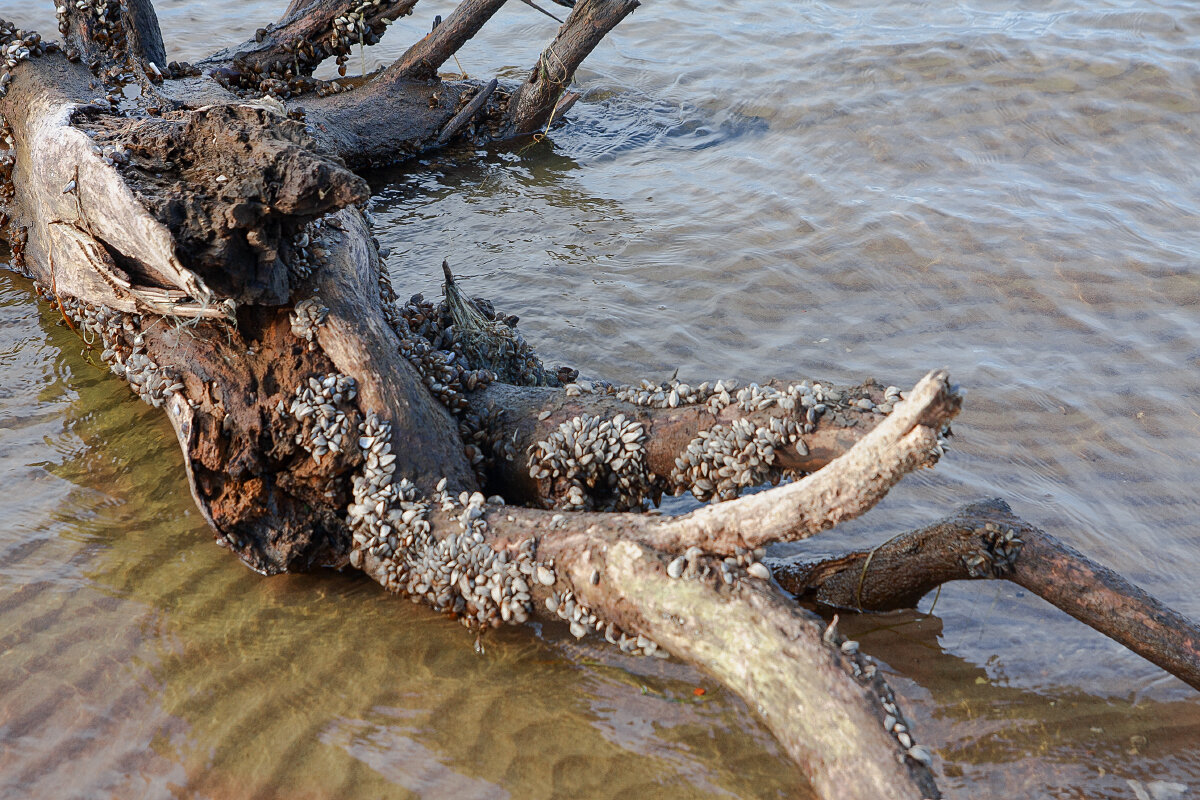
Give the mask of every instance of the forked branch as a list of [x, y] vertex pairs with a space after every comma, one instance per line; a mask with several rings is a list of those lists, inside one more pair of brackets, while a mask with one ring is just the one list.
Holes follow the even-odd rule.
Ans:
[[427, 35], [412, 46], [377, 78], [385, 82], [400, 80], [421, 80], [436, 77], [437, 70], [468, 41], [476, 35], [483, 26], [504, 4], [505, 0], [463, 0], [452, 13]]

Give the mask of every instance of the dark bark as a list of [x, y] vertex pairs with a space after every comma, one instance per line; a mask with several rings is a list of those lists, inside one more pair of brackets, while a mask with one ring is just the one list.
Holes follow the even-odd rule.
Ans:
[[393, 20], [411, 13], [416, 0], [310, 0], [295, 0], [280, 21], [259, 30], [255, 38], [221, 51], [198, 63], [197, 67], [230, 88], [255, 91], [271, 91], [282, 96], [299, 93], [315, 86], [313, 82], [305, 80], [322, 61], [333, 57], [342, 68], [351, 60], [353, 48], [378, 43]]
[[1169, 608], [1110, 569], [1096, 563], [1054, 537], [1015, 516], [1004, 501], [992, 500], [966, 506], [950, 517], [931, 526], [890, 539], [871, 551], [858, 552], [814, 563], [783, 563], [774, 570], [780, 584], [799, 598], [829, 606], [868, 611], [883, 611], [915, 607], [920, 599], [944, 583], [955, 580], [1003, 579], [1014, 582], [1200, 690], [1200, 626]]
[[127, 0], [119, 3], [114, 0], [106, 0], [101, 3], [89, 3], [87, 9], [78, 9], [74, 3], [63, 2], [58, 5], [64, 10], [58, 14], [60, 32], [66, 37], [67, 47], [77, 53], [83, 62], [90, 64], [98, 59], [102, 61], [115, 60], [120, 68], [145, 70], [151, 62], [161, 71], [166, 65], [166, 54], [157, 17], [151, 0]]

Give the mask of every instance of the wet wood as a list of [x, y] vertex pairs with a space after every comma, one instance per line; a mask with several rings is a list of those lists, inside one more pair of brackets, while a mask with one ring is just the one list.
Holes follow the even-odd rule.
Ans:
[[[569, 590], [580, 604], [624, 634], [648, 637], [675, 657], [697, 666], [739, 694], [774, 734], [823, 798], [928, 798], [940, 796], [924, 754], [913, 757], [916, 735], [871, 659], [859, 653], [817, 617], [797, 607], [774, 583], [744, 573], [730, 585], [718, 578], [720, 558], [703, 555], [696, 562], [712, 569], [692, 577], [671, 578], [668, 568], [672, 556], [636, 541], [655, 520], [645, 515], [601, 513], [559, 514], [549, 511], [503, 506], [485, 511], [487, 544], [497, 552], [513, 554], [526, 542], [535, 542], [539, 563], [552, 564], [556, 581], [550, 586], [532, 583], [533, 613], [554, 625], [561, 617], [549, 611], [546, 601]], [[458, 535], [461, 528], [457, 515], [434, 512], [429, 519], [437, 538]], [[367, 556], [363, 570], [388, 586], [385, 562]], [[883, 726], [889, 715], [906, 723], [907, 744]]]
[[460, 132], [477, 117], [498, 85], [497, 79], [492, 79], [488, 84], [481, 88], [478, 92], [467, 104], [462, 111], [458, 112], [443, 128], [436, 139], [436, 145], [444, 145]]
[[993, 500], [966, 506], [952, 516], [933, 525], [889, 539], [876, 548], [814, 563], [783, 563], [775, 569], [778, 582], [799, 598], [835, 607], [869, 611], [883, 611], [915, 607], [918, 601], [943, 583], [955, 580], [1003, 579], [1017, 584], [1200, 690], [1200, 627], [1113, 571], [1093, 561], [1046, 532], [1016, 517], [1004, 501]]

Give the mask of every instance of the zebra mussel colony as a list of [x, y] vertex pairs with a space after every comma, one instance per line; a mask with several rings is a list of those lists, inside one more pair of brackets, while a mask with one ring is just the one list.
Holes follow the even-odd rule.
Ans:
[[361, 567], [364, 552], [379, 558], [388, 558], [403, 548], [411, 547], [416, 537], [428, 534], [430, 525], [426, 520], [429, 504], [417, 502], [415, 486], [406, 479], [394, 482], [396, 456], [391, 450], [391, 424], [371, 411], [360, 425], [357, 445], [364, 463], [361, 474], [354, 477], [352, 483], [352, 500], [347, 509], [347, 524], [352, 528], [354, 545], [350, 558], [353, 566]]
[[380, 284], [385, 317], [400, 339], [399, 352], [416, 368], [429, 391], [457, 417], [470, 407], [464, 392], [488, 385], [495, 376], [487, 369], [472, 369], [441, 321], [441, 313], [420, 294], [413, 295], [407, 303], [398, 303], [386, 275], [386, 269], [381, 269]]
[[853, 675], [859, 682], [870, 686], [878, 697], [883, 713], [882, 723], [885, 731], [892, 735], [903, 750], [905, 756], [927, 767], [932, 766], [932, 754], [929, 748], [915, 743], [908, 723], [895, 700], [894, 692], [878, 672], [874, 659], [860, 651], [858, 642], [844, 637], [837, 631], [838, 615], [834, 616], [821, 635], [824, 644], [838, 653], [848, 661]]
[[669, 480], [677, 496], [688, 490], [701, 502], [714, 498], [722, 501], [736, 498], [742, 490], [761, 484], [780, 475], [775, 469], [777, 452], [790, 445], [801, 455], [809, 453], [801, 437], [801, 425], [790, 418], [771, 417], [767, 425], [757, 425], [748, 418], [736, 418], [729, 425], [717, 424], [699, 433], [676, 460]]
[[332, 227], [331, 223], [324, 216], [309, 222], [290, 239], [286, 260], [290, 276], [298, 283], [310, 277], [314, 270], [326, 264], [328, 251], [321, 241], [327, 227]]
[[464, 452], [481, 482], [485, 482], [489, 472], [498, 461], [513, 461], [516, 457], [517, 451], [514, 441], [514, 437], [507, 434], [503, 426], [505, 412], [490, 402], [486, 407], [480, 407], [476, 404], [468, 407], [459, 420], [458, 427], [464, 446]]
[[654, 478], [647, 469], [645, 444], [648, 434], [643, 423], [629, 419], [622, 413], [608, 419], [584, 414], [560, 424], [557, 429], [533, 446], [529, 459], [529, 476], [546, 486], [541, 496], [559, 498], [554, 507], [566, 510], [640, 510], [652, 491]]
[[[446, 479], [440, 481], [430, 502], [419, 500], [416, 488], [406, 478], [394, 483], [394, 455], [390, 453], [391, 425], [371, 413], [361, 427], [358, 442], [365, 464], [362, 474], [354, 478], [354, 502], [349, 506], [347, 521], [353, 532], [354, 546], [350, 555], [351, 565], [364, 568], [368, 554], [380, 563], [372, 571], [379, 582], [390, 591], [407, 594], [414, 602], [424, 601], [439, 611], [456, 614], [468, 627], [496, 627], [505, 623], [524, 624], [532, 613], [531, 582], [538, 580], [555, 582], [552, 568], [534, 562], [535, 541], [528, 539], [514, 552], [494, 550], [485, 540], [484, 503], [503, 504], [500, 498], [485, 499], [481, 493], [462, 493], [456, 500], [445, 491]], [[457, 514], [460, 530], [440, 539], [431, 534], [428, 516], [435, 503], [443, 513]]]
[[16, 194], [16, 186], [13, 179], [14, 170], [16, 163], [15, 142], [12, 131], [5, 118], [0, 114], [0, 144], [3, 148], [0, 152], [0, 229], [7, 230], [9, 219], [8, 210]]
[[[571, 590], [553, 591], [558, 579], [552, 562], [540, 562], [536, 556], [536, 540], [530, 537], [511, 550], [495, 550], [487, 541], [486, 507], [503, 507], [503, 498], [464, 492], [455, 497], [446, 491], [447, 480], [442, 478], [428, 502], [418, 497], [416, 487], [405, 478], [394, 482], [395, 457], [391, 452], [391, 425], [370, 413], [360, 427], [358, 445], [364, 460], [363, 472], [354, 478], [353, 501], [347, 509], [347, 521], [353, 532], [352, 566], [369, 569], [387, 590], [408, 595], [415, 602], [425, 602], [438, 611], [455, 614], [466, 626], [479, 629], [527, 622], [534, 612], [533, 595], [536, 586], [550, 591], [545, 606], [566, 622], [576, 639], [593, 632], [630, 654], [667, 656], [666, 652], [645, 636], [629, 637], [601, 619], [577, 599]], [[433, 510], [456, 516], [459, 530], [439, 539], [431, 533], [429, 514]], [[367, 563], [367, 555], [377, 560], [377, 568]]]
[[[856, 389], [842, 390], [807, 380], [781, 388], [753, 383], [740, 388], [738, 381], [729, 379], [692, 385], [673, 379], [658, 384], [644, 379], [637, 385], [614, 386], [600, 381], [577, 381], [564, 386], [567, 396], [579, 396], [593, 393], [613, 396], [617, 399], [640, 406], [661, 409], [703, 405], [714, 415], [731, 406], [748, 414], [776, 408], [792, 414], [803, 409], [804, 419], [800, 429], [804, 433], [811, 433], [822, 414], [851, 410], [885, 416], [904, 398], [899, 387], [889, 386], [884, 389], [884, 402], [873, 402], [867, 385]], [[851, 419], [844, 419], [845, 424], [854, 424]]]
[[[148, 60], [143, 65], [129, 55], [121, 0], [58, 0], [55, 5], [59, 31], [64, 36], [69, 36], [71, 16], [80, 13], [83, 30], [93, 41], [101, 46], [111, 61], [106, 68], [101, 57], [96, 57], [87, 65], [104, 86], [105, 96], [93, 98], [92, 104], [117, 115], [125, 115], [119, 107], [124, 97], [122, 90], [124, 85], [135, 82], [140, 68], [144, 65], [144, 76], [154, 84], [161, 83], [165, 77], [161, 66]], [[201, 74], [190, 65], [171, 61], [165, 68], [171, 78]], [[67, 59], [73, 63], [81, 60], [81, 54], [73, 45], [64, 47]], [[157, 116], [161, 111], [157, 106], [146, 103], [146, 112]]]
[[291, 332], [297, 337], [306, 341], [309, 351], [317, 349], [317, 344], [315, 340], [317, 328], [324, 323], [328, 316], [330, 309], [320, 304], [318, 297], [314, 297], [300, 302], [295, 305], [289, 315]]
[[[546, 608], [568, 624], [571, 634], [579, 640], [591, 633], [602, 637], [610, 644], [617, 646], [621, 651], [630, 655], [654, 656], [660, 658], [669, 658], [669, 653], [650, 638], [641, 634], [630, 636], [620, 630], [611, 622], [603, 620], [577, 598], [572, 590], [568, 589], [561, 593], [553, 592], [545, 599]], [[598, 582], [598, 572], [593, 572], [593, 582]]]
[[[290, 405], [287, 410], [302, 426], [301, 432], [295, 435], [295, 442], [303, 447], [318, 465], [326, 454], [345, 452], [350, 444], [349, 435], [351, 420], [345, 408], [337, 406], [351, 403], [357, 392], [356, 381], [351, 377], [336, 373], [331, 373], [320, 378], [312, 377], [297, 387]], [[284, 410], [281, 400], [275, 410], [282, 415]]]
[[578, 373], [562, 366], [554, 373], [545, 369], [533, 350], [515, 328], [517, 318], [496, 311], [489, 301], [481, 299], [469, 300], [481, 317], [512, 332], [500, 344], [501, 352], [494, 358], [482, 363], [471, 356], [475, 349], [465, 345], [455, 324], [448, 304], [444, 301], [436, 305], [416, 293], [404, 304], [397, 300], [385, 270], [381, 270], [379, 281], [385, 317], [400, 339], [399, 351], [417, 368], [427, 388], [458, 418], [470, 407], [464, 393], [482, 388], [497, 379], [497, 368], [505, 373], [506, 381], [519, 385], [561, 386], [560, 376], [574, 377]]
[[720, 573], [721, 580], [728, 586], [736, 586], [743, 571], [750, 576], [759, 580], [770, 580], [772, 576], [770, 568], [760, 560], [766, 555], [762, 548], [752, 550], [737, 548], [735, 555], [719, 559], [715, 556], [709, 556], [699, 547], [691, 546], [681, 555], [672, 560], [667, 567], [667, 575], [674, 579], [705, 579], [715, 571]]
[[1002, 577], [1012, 571], [1024, 543], [1013, 528], [1004, 529], [993, 522], [989, 522], [974, 531], [984, 546], [984, 550], [976, 550], [959, 557], [969, 576], [973, 578]]
[[173, 368], [156, 364], [147, 354], [141, 329], [142, 315], [118, 312], [101, 305], [84, 304], [72, 297], [59, 298], [40, 285], [36, 288], [41, 296], [71, 322], [89, 350], [99, 350], [100, 359], [109, 366], [110, 371], [127, 381], [135, 393], [146, 403], [157, 408], [162, 406], [168, 398], [184, 389], [179, 372]]
[[26, 31], [5, 20], [0, 19], [0, 58], [3, 62], [3, 71], [0, 71], [0, 99], [6, 95], [13, 76], [11, 71], [20, 63], [30, 58], [57, 51], [59, 46], [53, 42], [43, 42], [40, 34], [35, 31]]
[[[85, 16], [83, 27], [93, 41], [105, 48], [118, 61], [128, 61], [126, 32], [122, 19], [122, 3], [118, 0], [58, 0], [55, 7], [59, 31], [64, 36], [68, 35], [70, 28], [70, 17], [73, 12], [77, 12]], [[66, 54], [69, 60], [78, 61], [81, 55], [72, 47], [67, 47]], [[100, 65], [98, 59], [88, 66], [98, 74]], [[155, 77], [162, 78], [155, 64], [151, 69]]]
[[[623, 401], [650, 408], [670, 408], [703, 404], [715, 414], [732, 405], [748, 413], [765, 410], [774, 407], [790, 412], [803, 408], [808, 416], [806, 424], [813, 426], [820, 415], [831, 409], [850, 408], [885, 415], [891, 412], [895, 404], [903, 399], [901, 389], [889, 385], [884, 391], [884, 402], [876, 404], [864, 388], [858, 395], [807, 381], [790, 385], [785, 389], [751, 383], [741, 388], [736, 380], [707, 381], [695, 386], [672, 379], [661, 383], [643, 380], [636, 386], [609, 387], [601, 383], [599, 391], [610, 394]], [[569, 396], [597, 391], [595, 384], [580, 382], [566, 386]]]
[[[844, 390], [808, 380], [782, 388], [752, 383], [740, 388], [735, 380], [720, 380], [695, 386], [672, 379], [658, 384], [645, 379], [636, 386], [613, 386], [604, 382], [580, 380], [564, 385], [564, 393], [571, 398], [589, 394], [606, 395], [639, 406], [660, 409], [702, 406], [715, 417], [731, 407], [746, 415], [782, 410], [783, 416], [772, 415], [762, 418], [735, 417], [727, 423], [717, 423], [700, 432], [675, 459], [674, 467], [666, 477], [648, 476], [651, 487], [641, 495], [653, 497], [662, 492], [680, 495], [689, 490], [700, 501], [735, 499], [745, 489], [797, 475], [779, 467], [779, 456], [790, 446], [801, 458], [810, 454], [802, 435], [813, 433], [820, 419], [830, 414], [837, 426], [856, 426], [864, 413], [881, 418], [891, 413], [904, 397], [897, 386], [884, 387], [882, 403], [871, 398], [881, 388], [869, 381], [864, 386]], [[557, 493], [556, 502], [566, 509], [588, 508], [587, 486], [567, 486], [570, 496]], [[531, 451], [530, 475], [536, 479], [546, 478], [541, 454]], [[933, 457], [943, 456], [947, 431], [942, 431]], [[557, 475], [552, 468], [549, 474], [556, 478], [571, 471], [559, 468]]]

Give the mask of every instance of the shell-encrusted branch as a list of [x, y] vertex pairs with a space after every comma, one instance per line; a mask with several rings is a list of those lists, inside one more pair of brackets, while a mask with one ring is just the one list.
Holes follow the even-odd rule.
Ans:
[[166, 54], [157, 17], [151, 0], [55, 0], [59, 31], [66, 37], [68, 49], [77, 57], [89, 62], [99, 55], [116, 59], [127, 69], [145, 70], [153, 74], [166, 68]]
[[315, 88], [325, 91], [336, 91], [342, 88], [341, 84], [316, 81], [310, 75], [323, 60], [334, 58], [343, 76], [356, 49], [378, 43], [393, 21], [412, 12], [417, 0], [312, 0], [303, 4], [293, 3], [283, 19], [257, 31], [254, 39], [221, 51], [198, 63], [197, 67], [213, 76], [225, 86], [239, 92], [266, 93], [287, 97]]
[[[643, 500], [691, 492], [701, 501], [731, 499], [750, 487], [814, 472], [840, 457], [890, 413], [900, 390], [871, 384], [839, 389], [818, 381], [797, 381], [779, 388], [719, 380], [692, 385], [675, 380], [624, 386], [580, 379], [562, 389], [491, 384], [471, 395], [471, 405], [495, 410], [487, 430], [472, 431], [472, 441], [494, 465], [488, 476], [500, 493], [511, 500], [570, 510], [611, 508], [609, 480], [634, 482], [643, 490], [620, 507], [635, 510]], [[620, 454], [612, 437], [599, 436], [598, 428], [606, 422], [608, 431], [638, 423], [644, 434], [622, 430]], [[579, 423], [581, 436], [571, 435], [571, 453], [563, 451], [566, 427]], [[576, 444], [594, 453], [593, 463], [582, 463], [585, 453], [574, 454]], [[630, 458], [642, 472], [632, 476]]]
[[941, 452], [941, 433], [961, 407], [962, 393], [949, 382], [946, 371], [937, 370], [924, 377], [886, 419], [845, 454], [817, 472], [797, 482], [726, 503], [709, 506], [686, 515], [661, 522], [649, 542], [666, 551], [680, 551], [693, 544], [713, 552], [732, 552], [737, 548], [755, 548], [774, 542], [803, 539], [869, 511], [907, 472], [934, 463]]
[[624, 627], [645, 635], [676, 657], [701, 667], [740, 695], [757, 712], [823, 798], [927, 798], [940, 796], [928, 767], [932, 760], [928, 749], [913, 742], [914, 735], [872, 659], [858, 652], [857, 646], [800, 609], [771, 583], [759, 580], [736, 580], [730, 585], [718, 578], [715, 569], [694, 580], [675, 580], [665, 572], [658, 552], [630, 540], [603, 539], [597, 536], [539, 545], [539, 556], [554, 556], [558, 571], [572, 582], [581, 601]]
[[[627, 653], [659, 657], [674, 656], [706, 670], [742, 696], [771, 729], [822, 796], [848, 798], [919, 798], [939, 796], [929, 769], [931, 752], [913, 741], [915, 735], [873, 661], [835, 631], [796, 607], [760, 571], [764, 565], [753, 561], [729, 567], [717, 557], [694, 554], [687, 575], [676, 574], [661, 553], [633, 540], [632, 532], [649, 520], [643, 514], [564, 514], [505, 506], [480, 494], [451, 496], [441, 482], [430, 497], [421, 498], [405, 480], [398, 489], [387, 488], [391, 473], [381, 466], [356, 483], [370, 497], [351, 507], [351, 523], [358, 527], [352, 561], [390, 590], [428, 604], [477, 630], [539, 618], [565, 623], [573, 637], [598, 636]], [[359, 441], [367, 452], [380, 447], [389, 430], [378, 427]]]

